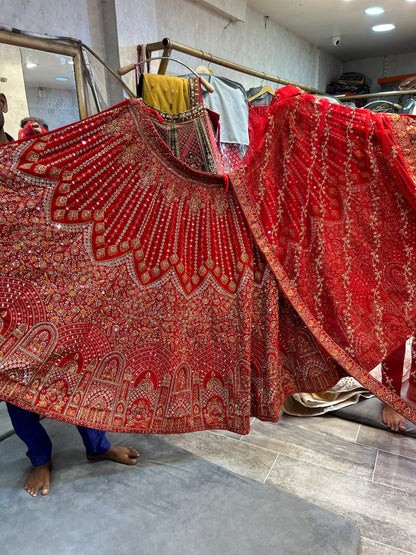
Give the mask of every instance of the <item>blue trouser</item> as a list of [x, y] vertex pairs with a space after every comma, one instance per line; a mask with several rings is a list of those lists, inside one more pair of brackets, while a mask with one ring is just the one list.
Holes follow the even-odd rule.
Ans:
[[[46, 431], [40, 422], [40, 418], [38, 414], [28, 411], [7, 403], [8, 410], [16, 435], [25, 443], [28, 448], [27, 454], [33, 466], [38, 466], [46, 463], [51, 460], [52, 448], [52, 443]], [[76, 426], [79, 432], [86, 448], [87, 455], [99, 456], [106, 452], [111, 446], [104, 433], [106, 432], [80, 426]]]

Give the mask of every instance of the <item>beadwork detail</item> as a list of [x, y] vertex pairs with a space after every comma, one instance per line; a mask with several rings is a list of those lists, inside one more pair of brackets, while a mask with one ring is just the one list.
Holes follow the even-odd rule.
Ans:
[[414, 131], [412, 118], [393, 120], [361, 110], [339, 107], [287, 87], [280, 90], [263, 123], [261, 139], [244, 164], [230, 174], [230, 190], [226, 193], [221, 173], [221, 162], [205, 112], [200, 108], [182, 118], [159, 119], [142, 100], [132, 100], [55, 132], [3, 146], [0, 164], [0, 398], [50, 417], [100, 429], [146, 433], [170, 433], [220, 428], [247, 434], [251, 415], [275, 422], [284, 399], [296, 392], [326, 391], [347, 371], [406, 417], [415, 420], [414, 404], [376, 379], [369, 371], [413, 332], [416, 320], [416, 216], [412, 207], [414, 187]]

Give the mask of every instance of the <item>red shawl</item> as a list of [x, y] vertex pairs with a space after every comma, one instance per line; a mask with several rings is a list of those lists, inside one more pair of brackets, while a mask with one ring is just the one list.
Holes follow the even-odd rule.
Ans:
[[[387, 162], [388, 147], [398, 145], [392, 131], [388, 141], [377, 140], [382, 131], [360, 112], [340, 107], [340, 115], [306, 94], [275, 103], [264, 126], [264, 138], [244, 166], [230, 175], [234, 191], [225, 192], [223, 177], [195, 169], [175, 157], [159, 135], [145, 104], [139, 100], [126, 101], [112, 109], [51, 133], [3, 147], [0, 162], [0, 208], [1, 398], [53, 418], [106, 430], [161, 433], [223, 428], [246, 434], [251, 416], [277, 421], [283, 399], [297, 391], [322, 391], [334, 385], [343, 374], [341, 366], [410, 418], [416, 416], [409, 405], [375, 382], [367, 372], [413, 332], [416, 309], [413, 292], [416, 281], [413, 249], [416, 219], [402, 192], [409, 160], [401, 165]], [[352, 145], [358, 140], [363, 158]], [[255, 242], [266, 255], [267, 265]]]

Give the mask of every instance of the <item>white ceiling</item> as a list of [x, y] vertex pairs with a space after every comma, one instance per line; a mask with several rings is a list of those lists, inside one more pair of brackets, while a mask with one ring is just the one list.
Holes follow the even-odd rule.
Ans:
[[[24, 48], [20, 48], [23, 73], [26, 87], [46, 87], [58, 89], [73, 89], [75, 84], [73, 65], [69, 64], [72, 58], [67, 56], [46, 52]], [[28, 61], [32, 61], [36, 63], [36, 67], [30, 69], [25, 66]]]
[[[416, 51], [416, 1], [398, 0], [248, 0], [248, 6], [299, 36], [317, 45], [323, 50], [343, 61], [372, 57], [393, 55]], [[372, 25], [392, 22], [396, 27], [393, 31], [378, 33], [371, 30]], [[384, 7], [385, 13], [379, 16], [368, 16], [364, 14], [365, 8], [374, 6]], [[330, 38], [335, 36], [341, 36], [340, 46], [333, 46]]]

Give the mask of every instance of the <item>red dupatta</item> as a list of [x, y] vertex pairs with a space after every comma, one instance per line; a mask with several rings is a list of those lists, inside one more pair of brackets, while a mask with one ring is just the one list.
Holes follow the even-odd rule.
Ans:
[[[416, 421], [415, 396], [406, 382], [398, 394], [369, 372], [414, 333], [416, 326], [416, 216], [415, 210], [416, 158], [416, 121], [414, 117], [372, 113], [368, 110], [348, 108], [301, 92], [293, 86], [277, 90], [277, 99], [262, 122], [257, 144], [247, 158], [245, 164], [230, 177], [232, 185], [255, 238], [286, 297], [319, 343], [339, 364], [367, 388], [409, 419]], [[409, 380], [416, 384], [416, 375]]]

